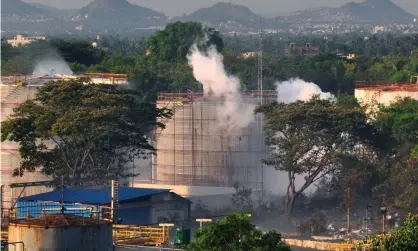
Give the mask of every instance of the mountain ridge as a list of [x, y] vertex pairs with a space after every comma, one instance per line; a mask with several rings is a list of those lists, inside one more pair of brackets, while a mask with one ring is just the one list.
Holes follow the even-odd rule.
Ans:
[[168, 19], [164, 13], [153, 10], [149, 8], [139, 6], [131, 3], [126, 0], [95, 0], [82, 8], [75, 14], [72, 17], [72, 22], [81, 23], [91, 27], [109, 27], [116, 28], [121, 25], [128, 27], [142, 27], [164, 25]]
[[392, 2], [391, 0], [366, 0], [363, 2], [349, 2], [338, 7], [333, 8], [327, 7], [322, 7], [300, 11], [294, 13], [288, 16], [279, 16], [274, 19], [278, 20], [299, 21], [322, 22], [349, 22], [372, 23], [381, 23], [412, 22], [414, 15], [408, 12]]
[[248, 29], [260, 29], [260, 22], [262, 23], [263, 27], [270, 26], [271, 21], [268, 19], [258, 15], [251, 11], [247, 6], [223, 2], [218, 2], [213, 5], [209, 7], [201, 8], [187, 15], [181, 17], [177, 17], [171, 20], [174, 21], [190, 21], [201, 22], [214, 28], [222, 30], [227, 30], [233, 27], [235, 28]]

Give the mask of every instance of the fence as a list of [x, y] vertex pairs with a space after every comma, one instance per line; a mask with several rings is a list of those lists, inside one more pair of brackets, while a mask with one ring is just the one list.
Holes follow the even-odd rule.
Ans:
[[113, 231], [114, 243], [117, 245], [121, 245], [136, 244], [158, 246], [169, 240], [169, 232], [168, 228], [159, 227], [141, 226], [117, 225], [113, 225]]
[[2, 209], [3, 216], [8, 216], [8, 223], [22, 223], [26, 221], [29, 223], [42, 223], [44, 220], [46, 224], [52, 216], [63, 215], [68, 218], [71, 216], [75, 223], [88, 224], [90, 225], [96, 223], [100, 224], [104, 222], [112, 222], [111, 208], [107, 206], [95, 205], [75, 204], [48, 202], [18, 202], [16, 207], [9, 209]]

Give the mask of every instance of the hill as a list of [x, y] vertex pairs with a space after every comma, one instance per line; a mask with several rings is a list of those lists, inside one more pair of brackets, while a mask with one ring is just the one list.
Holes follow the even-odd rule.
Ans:
[[57, 18], [63, 19], [67, 19], [73, 16], [78, 10], [76, 9], [60, 9], [37, 3], [27, 3], [37, 8], [42, 10], [51, 15]]
[[44, 21], [49, 19], [53, 19], [52, 15], [46, 11], [42, 9], [29, 4], [25, 3], [20, 0], [2, 0], [1, 5], [1, 17], [2, 21], [26, 22], [35, 21]]
[[285, 17], [279, 17], [275, 19], [278, 20], [309, 22], [346, 22], [369, 23], [383, 24], [386, 23], [408, 23], [412, 22], [414, 16], [395, 4], [389, 0], [368, 0], [358, 3], [354, 2], [350, 2], [339, 7], [335, 8], [323, 8], [311, 9], [297, 12]]
[[264, 28], [270, 27], [273, 23], [269, 20], [261, 17], [252, 12], [249, 8], [245, 6], [221, 2], [219, 2], [208, 8], [202, 8], [195, 11], [188, 15], [183, 16], [175, 18], [169, 21], [192, 21], [204, 23], [206, 25], [217, 29], [223, 31], [230, 31], [234, 30], [236, 31], [252, 29], [260, 29], [260, 20]]
[[42, 32], [47, 31], [60, 30], [65, 27], [65, 23], [57, 18], [49, 12], [41, 8], [25, 3], [20, 0], [2, 0], [1, 13], [2, 31], [24, 32], [29, 31]]
[[71, 17], [71, 21], [76, 25], [82, 24], [89, 28], [96, 29], [119, 29], [123, 30], [129, 28], [146, 28], [156, 26], [164, 26], [168, 18], [163, 13], [155, 11], [151, 9], [132, 4], [125, 0], [95, 0], [84, 7]]

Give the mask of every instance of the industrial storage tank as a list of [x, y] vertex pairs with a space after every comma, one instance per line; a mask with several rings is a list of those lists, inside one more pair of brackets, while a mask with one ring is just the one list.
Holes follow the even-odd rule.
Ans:
[[70, 214], [55, 214], [53, 215], [45, 215], [38, 218], [27, 218], [15, 221], [8, 226], [8, 242], [17, 244], [9, 244], [9, 251], [18, 251], [61, 250], [76, 251], [80, 250], [101, 251], [109, 251], [113, 250], [112, 224], [96, 220]]
[[[59, 75], [45, 76], [41, 77], [32, 75], [24, 76], [2, 76], [0, 85], [1, 101], [0, 123], [6, 120], [15, 112], [12, 110], [26, 101], [34, 98], [39, 88], [49, 81], [68, 80], [75, 79], [81, 77], [89, 77], [92, 83], [103, 83], [107, 84], [128, 85], [126, 74], [93, 73], [85, 75]], [[1, 143], [1, 165], [0, 170], [2, 179], [1, 184], [5, 186], [3, 193], [2, 204], [2, 208], [10, 208], [11, 201], [19, 195], [24, 196], [46, 192], [52, 190], [46, 186], [28, 187], [24, 189], [20, 188], [15, 188], [13, 194], [8, 185], [12, 183], [19, 183], [50, 180], [39, 171], [31, 172], [26, 172], [22, 177], [18, 176], [13, 177], [13, 170], [20, 168], [21, 159], [19, 151], [19, 144], [15, 142], [6, 141]], [[46, 143], [48, 147], [53, 147], [53, 142]]]
[[[173, 112], [172, 119], [162, 119], [161, 122], [165, 124], [166, 128], [155, 132], [154, 142], [157, 149], [157, 155], [153, 157], [152, 180], [154, 184], [167, 185], [201, 186], [220, 187], [232, 187], [236, 183], [257, 190], [263, 190], [263, 167], [261, 160], [267, 156], [269, 149], [266, 145], [263, 130], [263, 119], [261, 114], [257, 114], [254, 120], [246, 127], [231, 131], [219, 126], [217, 112], [223, 101], [215, 97], [206, 97], [202, 94], [161, 93], [158, 97], [157, 108], [170, 108]], [[259, 102], [259, 96], [255, 93], [242, 93], [243, 105], [251, 105], [255, 107]], [[264, 97], [264, 101], [272, 101], [276, 99], [275, 92], [270, 92]]]
[[358, 101], [363, 105], [367, 105], [372, 107], [379, 104], [388, 105], [393, 102], [395, 102], [398, 98], [402, 98], [409, 97], [413, 99], [418, 99], [418, 83], [399, 83], [379, 81], [357, 81], [355, 91], [355, 96]]
[[[9, 208], [12, 195], [10, 189], [7, 185], [11, 183], [15, 183], [35, 181], [43, 181], [48, 179], [44, 175], [37, 171], [28, 173], [21, 177], [13, 177], [13, 171], [20, 167], [21, 158], [19, 152], [19, 144], [15, 142], [6, 141], [1, 143], [1, 169], [2, 185], [6, 185], [4, 189], [2, 205], [3, 208]], [[28, 100], [34, 98], [40, 86], [39, 85], [27, 86], [19, 86], [10, 84], [8, 85], [0, 85], [1, 99], [1, 108], [0, 121], [2, 122], [8, 119], [13, 113], [13, 109]], [[21, 193], [22, 196], [38, 193], [50, 191], [50, 188], [42, 187], [31, 187], [22, 192], [21, 189], [15, 189], [15, 196]]]

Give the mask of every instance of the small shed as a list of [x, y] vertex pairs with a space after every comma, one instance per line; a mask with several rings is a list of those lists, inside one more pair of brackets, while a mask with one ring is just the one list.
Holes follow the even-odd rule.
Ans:
[[[115, 208], [115, 213], [114, 217], [122, 219], [121, 224], [128, 225], [153, 225], [164, 222], [169, 222], [178, 223], [190, 221], [191, 202], [177, 194], [167, 189], [155, 189], [124, 187], [119, 187], [118, 194], [118, 204]], [[90, 205], [103, 205], [110, 206], [111, 200], [111, 187], [90, 188], [69, 187], [62, 190], [58, 190], [19, 198], [17, 205], [18, 208], [32, 207], [41, 206], [42, 203], [48, 202], [52, 202], [79, 205], [79, 204]]]

